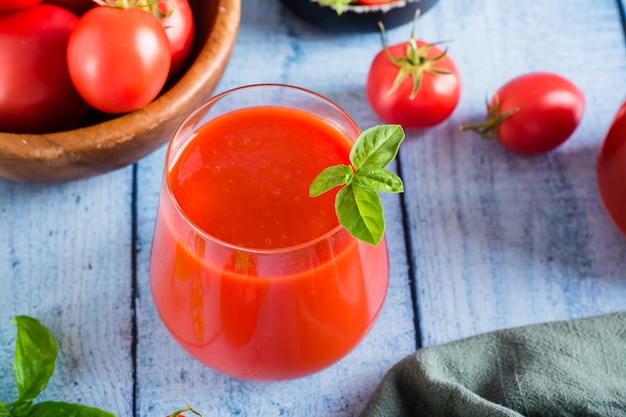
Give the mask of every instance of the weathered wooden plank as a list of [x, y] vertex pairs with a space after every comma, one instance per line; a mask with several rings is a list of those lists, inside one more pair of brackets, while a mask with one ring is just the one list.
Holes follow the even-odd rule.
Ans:
[[[190, 358], [172, 341], [157, 317], [149, 291], [147, 264], [163, 164], [164, 150], [139, 163], [138, 221], [141, 250], [138, 257], [140, 292], [138, 315], [139, 319], [138, 372], [138, 416], [162, 414], [188, 402], [196, 406], [205, 416], [232, 415], [261, 416], [353, 416], [360, 410], [385, 371], [395, 362], [416, 349], [410, 288], [408, 280], [405, 244], [398, 195], [384, 196], [392, 267], [390, 288], [384, 309], [375, 327], [361, 345], [340, 363], [318, 374], [299, 380], [275, 383], [254, 383], [239, 381], [219, 375]], [[220, 91], [241, 85], [265, 82], [277, 82], [293, 84], [314, 90], [334, 100], [348, 111], [364, 129], [378, 122], [372, 115], [364, 98], [363, 84], [369, 63], [380, 44], [379, 35], [353, 36], [339, 40], [297, 20], [285, 10], [279, 2], [253, 1], [246, 0], [243, 10], [241, 29], [232, 60], [220, 87]]]
[[[449, 52], [458, 64], [464, 84], [460, 106], [448, 122], [430, 131], [414, 134], [404, 147], [401, 159], [407, 190], [406, 194], [423, 342], [431, 345], [494, 329], [548, 320], [580, 317], [623, 309], [626, 304], [626, 278], [623, 266], [626, 259], [626, 240], [613, 228], [599, 200], [595, 177], [595, 160], [599, 144], [626, 91], [626, 56], [619, 13], [614, 0], [555, 2], [549, 0], [530, 2], [484, 0], [473, 2], [442, 2], [420, 21], [419, 34], [431, 41], [450, 39]], [[482, 140], [472, 134], [459, 132], [458, 127], [484, 117], [484, 102], [503, 83], [514, 77], [532, 71], [552, 71], [566, 76], [582, 89], [587, 99], [586, 112], [580, 127], [566, 144], [548, 155], [528, 158], [506, 152], [498, 144]]]
[[101, 177], [61, 184], [29, 184], [0, 181], [0, 336], [2, 342], [0, 352], [0, 401], [11, 402], [16, 394], [12, 370], [15, 334], [11, 320], [14, 315], [29, 315], [38, 319], [51, 330], [59, 346], [57, 369], [41, 398], [80, 403], [105, 409], [127, 416], [132, 415], [132, 379], [131, 240], [131, 169], [123, 169]]

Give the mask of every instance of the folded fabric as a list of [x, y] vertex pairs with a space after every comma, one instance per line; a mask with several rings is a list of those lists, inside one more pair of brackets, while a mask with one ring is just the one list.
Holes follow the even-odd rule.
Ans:
[[423, 348], [398, 363], [386, 373], [360, 417], [440, 417], [507, 417], [626, 416], [626, 311], [582, 319], [546, 323], [496, 331], [438, 346]]

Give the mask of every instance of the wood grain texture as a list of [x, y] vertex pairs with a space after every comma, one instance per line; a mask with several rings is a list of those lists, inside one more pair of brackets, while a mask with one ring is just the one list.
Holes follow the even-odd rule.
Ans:
[[0, 401], [11, 402], [16, 395], [12, 369], [16, 327], [10, 322], [15, 315], [29, 315], [36, 318], [49, 328], [59, 345], [57, 369], [41, 399], [70, 401], [117, 411], [121, 417], [132, 415], [132, 321], [131, 298], [132, 268], [131, 169], [123, 169], [109, 175], [88, 180], [55, 185], [30, 184], [0, 181], [0, 377]]
[[[468, 3], [443, 2], [420, 21], [419, 34], [431, 40], [450, 39], [449, 52], [459, 66], [464, 85], [461, 103], [448, 122], [431, 131], [413, 134], [404, 147], [401, 159], [407, 190], [407, 208], [423, 341], [425, 345], [437, 344], [489, 330], [541, 321], [579, 317], [623, 309], [626, 304], [626, 241], [611, 224], [599, 200], [595, 176], [595, 161], [598, 146], [626, 92], [626, 56], [617, 5], [614, 1], [526, 2], [485, 0]], [[552, 71], [566, 76], [582, 89], [587, 99], [587, 108], [581, 126], [564, 146], [549, 155], [527, 158], [506, 152], [498, 144], [458, 131], [458, 127], [484, 117], [484, 104], [501, 84], [518, 75], [532, 71]]]

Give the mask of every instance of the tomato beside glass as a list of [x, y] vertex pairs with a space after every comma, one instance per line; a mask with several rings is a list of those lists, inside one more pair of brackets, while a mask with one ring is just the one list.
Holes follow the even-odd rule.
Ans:
[[483, 123], [462, 128], [474, 130], [488, 138], [495, 138], [504, 147], [510, 151], [521, 155], [532, 156], [548, 152], [555, 149], [567, 140], [577, 128], [583, 116], [585, 105], [585, 98], [583, 92], [569, 80], [558, 74], [546, 72], [532, 72], [512, 79], [499, 88], [489, 103], [487, 111], [488, 120]]
[[169, 40], [159, 20], [150, 12], [137, 8], [97, 7], [90, 10], [81, 17], [69, 38], [67, 53], [68, 66], [71, 79], [81, 96], [93, 107], [103, 112], [114, 114], [126, 113], [144, 107], [157, 97], [164, 85], [170, 69], [171, 59]]
[[626, 102], [624, 102], [617, 112], [604, 138], [601, 143], [597, 159], [597, 167], [596, 165], [598, 187], [604, 206], [610, 217], [621, 233], [626, 237]]
[[76, 91], [70, 79], [65, 56], [68, 39], [78, 19], [73, 13], [53, 5], [40, 4], [24, 9], [0, 14], [0, 131], [18, 133], [40, 133], [61, 130], [73, 124], [88, 111], [88, 106]]
[[[370, 106], [380, 119], [387, 123], [402, 125], [406, 129], [418, 129], [429, 128], [439, 124], [450, 116], [459, 102], [461, 93], [461, 82], [459, 72], [454, 61], [446, 52], [435, 45], [412, 38], [408, 41], [387, 47], [383, 30], [383, 48], [374, 58], [370, 66], [366, 82], [366, 93]], [[400, 83], [398, 74], [406, 74]]]

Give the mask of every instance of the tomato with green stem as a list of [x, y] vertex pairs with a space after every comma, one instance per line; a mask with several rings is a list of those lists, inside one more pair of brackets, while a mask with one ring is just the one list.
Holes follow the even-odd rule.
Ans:
[[461, 126], [461, 130], [473, 130], [487, 139], [495, 139], [506, 149], [517, 154], [531, 156], [545, 153], [553, 150], [566, 141], [577, 128], [582, 118], [585, 106], [585, 98], [583, 92], [569, 80], [557, 74], [546, 72], [533, 72], [514, 78], [500, 87], [487, 105], [487, 120], [481, 123], [467, 126]]
[[70, 76], [79, 93], [91, 105], [102, 112], [116, 114], [129, 112], [142, 108], [156, 98], [165, 84], [171, 64], [171, 55], [169, 41], [161, 23], [151, 12], [137, 7], [97, 7], [90, 10], [80, 18], [68, 41], [67, 58]]
[[400, 125], [406, 129], [417, 129], [430, 128], [443, 122], [451, 115], [460, 100], [461, 88], [461, 81], [458, 69], [452, 58], [435, 44], [414, 39], [416, 16], [409, 40], [392, 46], [387, 46], [384, 28], [380, 23], [383, 48], [372, 61], [366, 81], [366, 93], [370, 106], [380, 119], [387, 123]]
[[195, 32], [195, 27], [192, 10], [187, 0], [160, 0], [156, 5], [155, 12], [160, 19], [162, 25], [165, 29], [170, 44], [171, 54], [171, 65], [169, 75], [170, 78], [178, 74], [185, 65], [190, 56], [193, 45]]

